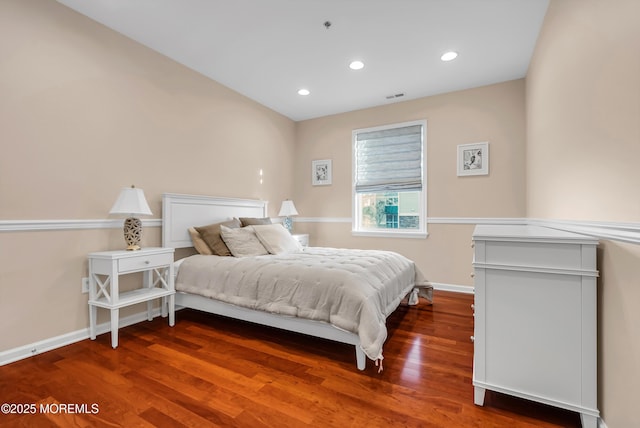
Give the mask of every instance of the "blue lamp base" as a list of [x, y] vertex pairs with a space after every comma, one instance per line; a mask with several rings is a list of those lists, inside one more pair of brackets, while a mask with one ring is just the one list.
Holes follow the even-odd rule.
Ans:
[[283, 226], [290, 232], [288, 233], [292, 233], [292, 221], [291, 217], [285, 217], [283, 221]]

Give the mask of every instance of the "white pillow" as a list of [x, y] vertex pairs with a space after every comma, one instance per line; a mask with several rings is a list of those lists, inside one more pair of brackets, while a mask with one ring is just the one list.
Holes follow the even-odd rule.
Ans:
[[252, 226], [259, 240], [267, 251], [272, 254], [281, 254], [301, 252], [303, 249], [302, 245], [279, 223], [264, 225], [256, 225]]
[[241, 228], [231, 228], [221, 225], [220, 228], [220, 234], [222, 239], [229, 249], [233, 256], [237, 257], [256, 256], [269, 254], [268, 252], [257, 237], [252, 226]]

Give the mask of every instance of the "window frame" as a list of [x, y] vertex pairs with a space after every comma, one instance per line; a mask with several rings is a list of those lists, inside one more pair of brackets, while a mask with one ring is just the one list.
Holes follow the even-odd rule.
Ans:
[[[426, 160], [427, 138], [427, 120], [416, 120], [406, 122], [396, 123], [367, 128], [356, 129], [352, 131], [352, 236], [386, 237], [397, 238], [425, 238], [428, 236], [427, 227], [427, 165]], [[356, 138], [359, 133], [385, 130], [410, 126], [414, 126], [420, 124], [422, 131], [422, 151], [421, 155], [422, 169], [422, 188], [419, 192], [419, 225], [418, 229], [403, 230], [399, 229], [366, 229], [361, 226], [362, 218], [361, 214], [362, 210], [356, 188]]]

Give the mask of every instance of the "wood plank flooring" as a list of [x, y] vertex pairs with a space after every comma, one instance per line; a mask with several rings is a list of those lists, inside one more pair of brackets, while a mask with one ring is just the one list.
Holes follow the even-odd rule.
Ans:
[[0, 427], [15, 427], [321, 427], [580, 427], [580, 420], [577, 414], [487, 391], [484, 407], [474, 406], [471, 381], [473, 346], [469, 339], [473, 332], [472, 296], [435, 291], [435, 304], [429, 306], [423, 302], [417, 307], [402, 306], [388, 318], [389, 336], [384, 348], [384, 370], [380, 375], [371, 360], [363, 372], [356, 370], [353, 347], [189, 310], [177, 311], [175, 328], [168, 327], [166, 319], [158, 318], [121, 329], [118, 349], [111, 349], [109, 334], [99, 335], [96, 341], [87, 340], [8, 365], [0, 367], [0, 403], [35, 405], [35, 414], [0, 414]]

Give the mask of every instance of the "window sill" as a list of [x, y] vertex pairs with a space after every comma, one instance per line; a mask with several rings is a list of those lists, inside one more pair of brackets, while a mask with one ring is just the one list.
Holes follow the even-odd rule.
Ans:
[[427, 232], [410, 232], [388, 231], [360, 231], [352, 230], [352, 236], [368, 237], [391, 238], [402, 238], [423, 239], [427, 238], [428, 234]]

